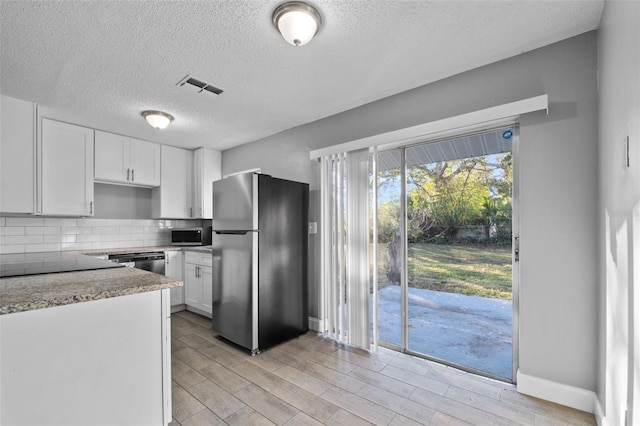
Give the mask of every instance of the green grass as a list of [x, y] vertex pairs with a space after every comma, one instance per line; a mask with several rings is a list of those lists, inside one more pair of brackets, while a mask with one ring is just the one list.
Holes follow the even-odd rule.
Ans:
[[[408, 279], [410, 287], [485, 297], [511, 300], [512, 272], [511, 247], [498, 247], [473, 244], [462, 245], [414, 243], [409, 245], [408, 262]], [[379, 287], [382, 288], [388, 285], [386, 275], [386, 244], [379, 244], [378, 253], [378, 267]]]

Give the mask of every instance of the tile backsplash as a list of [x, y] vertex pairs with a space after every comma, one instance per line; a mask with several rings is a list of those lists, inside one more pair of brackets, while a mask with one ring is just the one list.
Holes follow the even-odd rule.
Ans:
[[68, 250], [81, 250], [136, 247], [161, 246], [170, 244], [170, 229], [177, 228], [201, 226], [202, 220], [103, 219], [93, 218], [58, 218], [36, 217], [0, 217], [0, 253], [22, 253]]

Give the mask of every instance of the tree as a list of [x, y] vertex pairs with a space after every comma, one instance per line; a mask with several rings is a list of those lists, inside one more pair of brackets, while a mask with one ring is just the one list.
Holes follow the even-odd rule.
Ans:
[[412, 188], [408, 195], [408, 215], [410, 226], [410, 239], [414, 241], [437, 238], [452, 233], [461, 226], [478, 222], [481, 217], [481, 204], [483, 199], [488, 193], [487, 180], [489, 167], [484, 157], [477, 157], [468, 159], [455, 160], [425, 165], [412, 166], [407, 173]]
[[[478, 224], [510, 226], [511, 220], [512, 153], [496, 155], [484, 156], [426, 164], [414, 165], [407, 168], [407, 197], [408, 237], [410, 242], [427, 241], [453, 235], [458, 227]], [[379, 205], [379, 228], [383, 231], [384, 241], [391, 241], [392, 231], [397, 223], [397, 207], [399, 202]], [[400, 169], [380, 171], [378, 179], [381, 187], [399, 183]]]

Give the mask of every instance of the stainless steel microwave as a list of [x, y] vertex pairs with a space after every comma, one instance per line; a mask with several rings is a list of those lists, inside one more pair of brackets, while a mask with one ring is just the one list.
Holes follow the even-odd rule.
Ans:
[[198, 228], [176, 228], [171, 230], [171, 245], [188, 246], [192, 246], [211, 245], [211, 228], [196, 227]]

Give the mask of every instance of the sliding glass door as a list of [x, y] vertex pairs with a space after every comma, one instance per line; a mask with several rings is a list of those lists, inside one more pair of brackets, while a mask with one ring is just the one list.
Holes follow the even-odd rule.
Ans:
[[404, 289], [402, 285], [405, 268], [404, 197], [404, 150], [399, 149], [385, 152], [377, 158], [378, 173], [377, 180], [377, 237], [376, 259], [378, 292], [377, 299], [378, 339], [386, 345], [398, 349], [403, 347], [402, 330], [405, 329], [403, 309], [404, 300], [403, 293]]
[[482, 374], [511, 381], [513, 373], [513, 269], [512, 242], [514, 238], [514, 215], [513, 144], [516, 129], [509, 127], [481, 133], [461, 136], [378, 153], [377, 158], [377, 251], [376, 255], [378, 276], [377, 311], [378, 336], [380, 344], [409, 353], [434, 359]]

